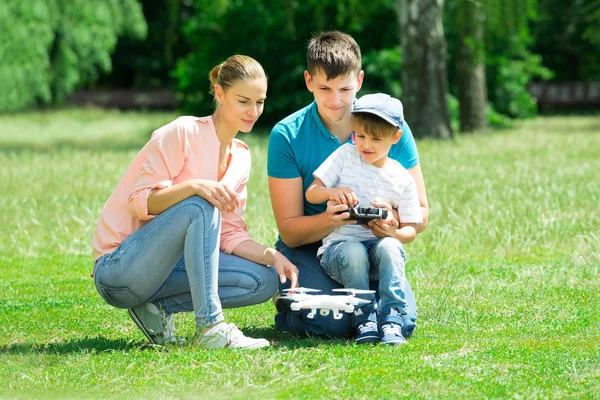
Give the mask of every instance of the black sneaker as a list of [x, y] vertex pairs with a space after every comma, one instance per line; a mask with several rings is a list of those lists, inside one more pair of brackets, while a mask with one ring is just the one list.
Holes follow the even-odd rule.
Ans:
[[401, 325], [391, 322], [389, 322], [381, 325], [381, 343], [384, 344], [395, 346], [407, 344], [407, 340], [403, 336], [401, 332]]
[[367, 344], [372, 343], [370, 344], [378, 343], [380, 340], [378, 328], [377, 323], [370, 321], [366, 321], [356, 326], [357, 334], [355, 341], [358, 344]]

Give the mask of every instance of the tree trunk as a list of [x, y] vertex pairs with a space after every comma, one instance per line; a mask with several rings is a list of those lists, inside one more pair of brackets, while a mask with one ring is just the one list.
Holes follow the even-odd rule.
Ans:
[[444, 139], [449, 139], [453, 138], [446, 96], [448, 92], [448, 87], [446, 67], [446, 45], [442, 22], [443, 0], [397, 0], [397, 10], [400, 24], [403, 60], [401, 74], [402, 98], [405, 108], [405, 115], [415, 137], [430, 137]]
[[456, 63], [458, 87], [459, 113], [461, 131], [466, 132], [485, 130], [487, 126], [486, 108], [487, 96], [485, 71], [484, 18], [483, 6], [480, 0], [458, 0], [458, 19], [457, 19], [459, 38], [457, 59]]

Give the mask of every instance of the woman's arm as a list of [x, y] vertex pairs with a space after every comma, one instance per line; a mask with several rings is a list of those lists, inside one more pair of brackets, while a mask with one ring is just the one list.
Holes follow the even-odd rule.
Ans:
[[233, 250], [232, 254], [236, 255], [254, 262], [265, 265], [273, 265], [279, 276], [281, 284], [286, 282], [286, 277], [290, 280], [292, 289], [293, 288], [297, 287], [298, 271], [295, 265], [290, 262], [285, 256], [276, 250], [271, 248], [268, 248], [252, 240], [246, 240], [236, 246]]
[[162, 189], [153, 189], [148, 196], [148, 210], [150, 214], [157, 215], [179, 202], [192, 196], [197, 195], [207, 200], [222, 212], [232, 211], [239, 207], [240, 203], [237, 193], [224, 184], [220, 182], [199, 179], [195, 179], [176, 184]]

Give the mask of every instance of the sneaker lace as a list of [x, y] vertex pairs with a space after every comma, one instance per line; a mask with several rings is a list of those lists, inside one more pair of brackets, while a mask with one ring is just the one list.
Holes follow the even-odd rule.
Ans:
[[392, 323], [388, 323], [383, 325], [382, 328], [384, 335], [391, 335], [389, 334], [396, 335], [401, 335], [401, 327], [397, 324]]
[[371, 331], [376, 330], [376, 323], [374, 322], [367, 322], [358, 326], [358, 329], [361, 334], [366, 331]]
[[225, 328], [227, 333], [227, 338], [230, 345], [243, 343], [245, 339], [248, 339], [239, 329], [234, 323], [229, 323], [231, 324], [226, 324]]

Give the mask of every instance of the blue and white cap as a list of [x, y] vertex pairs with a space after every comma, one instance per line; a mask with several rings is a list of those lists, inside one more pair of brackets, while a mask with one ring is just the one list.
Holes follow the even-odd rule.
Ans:
[[369, 94], [363, 96], [354, 103], [353, 114], [360, 113], [370, 113], [378, 116], [394, 126], [401, 129], [404, 118], [403, 113], [403, 106], [400, 100], [383, 93], [378, 93], [376, 94]]

